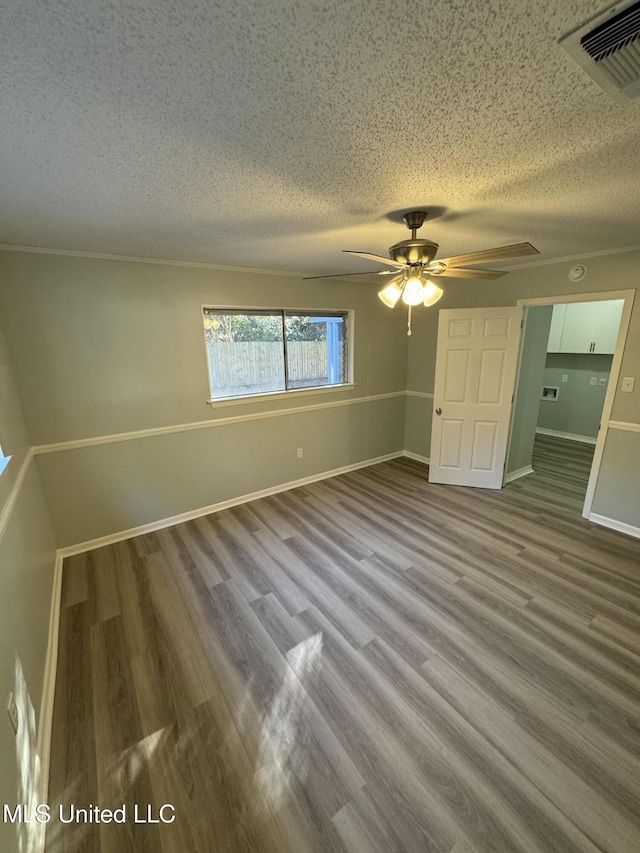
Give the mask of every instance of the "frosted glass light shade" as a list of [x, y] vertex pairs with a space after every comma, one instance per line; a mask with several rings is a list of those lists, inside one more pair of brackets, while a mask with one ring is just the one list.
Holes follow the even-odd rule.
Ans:
[[402, 301], [409, 306], [418, 306], [423, 300], [424, 285], [422, 281], [418, 276], [413, 276], [406, 281], [402, 295]]
[[396, 304], [402, 295], [402, 288], [395, 279], [393, 280], [380, 291], [379, 291], [378, 295], [381, 301], [389, 308], [394, 308]]
[[427, 280], [427, 281], [423, 289], [422, 302], [425, 307], [430, 307], [436, 303], [443, 295], [443, 290], [432, 281]]

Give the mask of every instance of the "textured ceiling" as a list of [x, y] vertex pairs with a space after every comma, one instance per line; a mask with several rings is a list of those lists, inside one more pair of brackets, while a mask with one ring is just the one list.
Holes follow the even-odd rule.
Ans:
[[339, 253], [344, 248], [386, 254], [389, 245], [408, 236], [398, 212], [426, 205], [434, 214], [419, 234], [441, 244], [440, 257], [530, 239], [547, 258], [640, 245], [640, 101], [618, 101], [601, 91], [557, 44], [559, 37], [608, 5], [605, 0], [249, 0], [1, 0], [0, 79], [0, 239], [2, 243], [316, 273], [371, 269], [365, 261]]

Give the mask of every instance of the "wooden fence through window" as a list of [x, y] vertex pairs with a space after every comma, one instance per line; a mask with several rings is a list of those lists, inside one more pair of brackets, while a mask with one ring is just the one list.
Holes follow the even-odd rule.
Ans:
[[[207, 345], [207, 351], [213, 396], [231, 396], [241, 394], [259, 393], [284, 389], [283, 342], [270, 342], [218, 342]], [[289, 380], [291, 387], [301, 387], [328, 384], [327, 345], [325, 341], [287, 341]]]

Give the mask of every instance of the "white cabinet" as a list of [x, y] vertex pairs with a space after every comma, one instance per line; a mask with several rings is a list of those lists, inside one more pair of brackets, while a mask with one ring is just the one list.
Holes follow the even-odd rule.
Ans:
[[600, 301], [554, 305], [547, 352], [614, 354], [624, 300], [619, 300]]
[[592, 304], [600, 308], [598, 329], [595, 334], [593, 352], [598, 353], [606, 353], [613, 354], [615, 351], [624, 304], [624, 300], [613, 300]]
[[561, 352], [561, 340], [567, 305], [565, 304], [558, 304], [553, 306], [552, 318], [550, 328], [548, 341], [547, 352]]

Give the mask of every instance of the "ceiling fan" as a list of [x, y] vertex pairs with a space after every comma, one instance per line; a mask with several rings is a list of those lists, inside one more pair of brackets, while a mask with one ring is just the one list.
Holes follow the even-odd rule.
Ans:
[[538, 250], [527, 242], [435, 260], [439, 245], [429, 240], [418, 238], [415, 234], [427, 218], [428, 212], [423, 210], [410, 211], [403, 216], [403, 221], [411, 232], [411, 238], [397, 243], [390, 247], [388, 258], [366, 252], [343, 250], [347, 253], [391, 266], [392, 269], [353, 273], [307, 277], [312, 279], [373, 274], [395, 276], [388, 284], [380, 290], [378, 296], [386, 306], [393, 308], [400, 299], [409, 307], [409, 319], [408, 334], [411, 335], [411, 308], [422, 303], [426, 308], [433, 305], [443, 296], [443, 290], [427, 276], [491, 280], [506, 275], [507, 271], [481, 269], [470, 265], [529, 255], [539, 254]]

